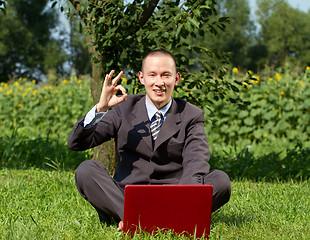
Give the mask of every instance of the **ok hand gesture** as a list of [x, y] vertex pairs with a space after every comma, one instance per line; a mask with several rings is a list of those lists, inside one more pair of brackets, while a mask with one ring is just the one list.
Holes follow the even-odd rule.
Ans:
[[[110, 108], [126, 100], [127, 95], [124, 87], [120, 85], [116, 86], [116, 85], [118, 81], [121, 77], [123, 73], [123, 71], [122, 71], [111, 81], [112, 75], [113, 77], [114, 70], [113, 70], [108, 74], [106, 74], [102, 89], [102, 90], [99, 102], [96, 107], [97, 108], [97, 112], [104, 112], [108, 110]], [[121, 91], [122, 92], [122, 96], [117, 96], [115, 95], [117, 91]]]

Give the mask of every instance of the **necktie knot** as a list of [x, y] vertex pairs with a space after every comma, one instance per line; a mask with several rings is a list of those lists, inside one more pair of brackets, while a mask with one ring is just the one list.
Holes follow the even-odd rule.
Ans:
[[160, 130], [160, 128], [162, 124], [162, 113], [159, 111], [155, 113], [153, 119], [154, 117], [154, 120], [151, 125], [150, 128], [153, 140], [157, 140], [156, 139], [158, 136], [158, 134]]
[[157, 112], [154, 114], [155, 120], [161, 120], [162, 118], [162, 113], [158, 111], [159, 112]]

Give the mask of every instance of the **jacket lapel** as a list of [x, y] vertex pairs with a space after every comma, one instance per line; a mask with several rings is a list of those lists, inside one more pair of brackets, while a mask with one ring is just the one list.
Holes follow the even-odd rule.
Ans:
[[180, 115], [178, 110], [178, 106], [175, 100], [173, 99], [171, 107], [167, 115], [167, 117], [160, 129], [160, 131], [158, 135], [158, 137], [155, 142], [154, 151], [164, 142], [168, 139], [172, 137], [174, 135], [180, 130], [179, 125], [178, 125], [181, 121]]
[[142, 97], [136, 104], [134, 109], [132, 113], [132, 116], [131, 123], [134, 128], [140, 136], [146, 143], [152, 152], [153, 149], [152, 144], [152, 140], [151, 136], [150, 131], [149, 121], [145, 104], [145, 97]]

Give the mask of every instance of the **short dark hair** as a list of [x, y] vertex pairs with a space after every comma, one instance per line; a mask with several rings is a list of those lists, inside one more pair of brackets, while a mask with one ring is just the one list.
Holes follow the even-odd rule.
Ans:
[[168, 56], [172, 58], [174, 62], [176, 71], [177, 71], [177, 66], [175, 57], [169, 52], [165, 50], [161, 49], [156, 49], [151, 51], [146, 55], [145, 55], [142, 61], [142, 70], [143, 72], [144, 63], [146, 59], [146, 58], [154, 56], [160, 56], [160, 55], [164, 56]]

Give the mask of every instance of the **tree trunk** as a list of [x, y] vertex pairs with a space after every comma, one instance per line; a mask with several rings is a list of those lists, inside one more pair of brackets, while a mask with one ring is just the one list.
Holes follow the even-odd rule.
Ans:
[[[97, 161], [103, 164], [107, 169], [111, 175], [113, 175], [115, 171], [116, 167], [115, 150], [115, 145], [113, 140], [111, 140], [93, 149], [93, 155], [92, 159]], [[90, 85], [92, 97], [95, 105], [96, 104], [98, 103], [100, 98], [102, 87], [103, 74], [103, 70], [102, 66], [94, 63], [92, 63], [92, 76]], [[88, 48], [89, 53], [90, 53], [92, 57], [95, 50], [95, 47], [93, 46]]]

